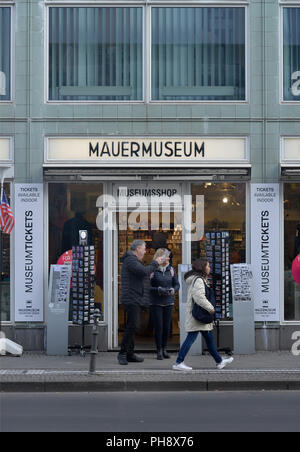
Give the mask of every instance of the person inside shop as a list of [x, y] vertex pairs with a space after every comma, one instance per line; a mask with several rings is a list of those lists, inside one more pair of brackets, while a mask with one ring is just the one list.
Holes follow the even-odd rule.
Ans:
[[61, 254], [72, 249], [73, 246], [79, 245], [79, 230], [86, 230], [88, 233], [88, 245], [93, 245], [92, 227], [90, 223], [84, 218], [84, 213], [86, 208], [85, 204], [84, 199], [77, 198], [73, 197], [71, 201], [71, 209], [74, 213], [74, 217], [66, 221], [63, 227], [62, 240], [62, 245]]
[[[216, 347], [213, 335], [213, 321], [215, 310], [215, 298], [213, 289], [208, 286], [208, 277], [210, 273], [210, 263], [204, 259], [197, 259], [192, 266], [192, 270], [186, 273], [184, 278], [189, 288], [186, 309], [186, 325], [187, 337], [180, 349], [176, 362], [173, 366], [173, 370], [180, 371], [192, 371], [191, 367], [185, 365], [184, 360], [193, 344], [196, 340], [200, 331], [206, 342], [208, 351], [214, 359], [217, 365], [217, 369], [221, 370], [233, 361], [232, 357], [224, 359], [221, 358]], [[196, 319], [193, 312], [194, 304], [200, 306], [207, 313], [211, 314], [211, 323], [203, 323]]]
[[153, 259], [163, 258], [163, 262], [161, 264], [150, 276], [151, 283], [150, 302], [150, 308], [154, 324], [155, 334], [155, 339], [157, 351], [157, 360], [169, 359], [171, 357], [167, 352], [167, 343], [170, 335], [173, 307], [175, 303], [174, 294], [180, 290], [180, 285], [174, 268], [170, 264], [170, 252], [165, 248], [161, 248], [156, 251]]
[[162, 227], [160, 227], [159, 231], [157, 231], [153, 232], [152, 238], [151, 247], [152, 248], [156, 251], [161, 248], [167, 248], [167, 242], [169, 235], [165, 230], [165, 233], [162, 229]]
[[143, 359], [134, 353], [134, 345], [135, 336], [140, 327], [141, 311], [143, 306], [144, 292], [144, 279], [150, 276], [162, 263], [165, 260], [161, 257], [154, 259], [148, 266], [144, 266], [142, 262], [146, 252], [146, 243], [142, 240], [135, 240], [132, 244], [130, 249], [121, 259], [122, 264], [121, 281], [122, 290], [121, 291], [121, 301], [127, 315], [127, 321], [121, 344], [121, 349], [118, 355], [118, 360], [120, 365], [128, 365], [129, 362], [143, 362]]

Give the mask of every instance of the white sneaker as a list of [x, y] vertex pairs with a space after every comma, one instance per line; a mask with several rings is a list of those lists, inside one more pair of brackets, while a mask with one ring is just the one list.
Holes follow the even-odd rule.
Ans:
[[185, 365], [183, 361], [182, 363], [178, 364], [177, 363], [173, 365], [173, 370], [180, 371], [190, 371], [194, 370], [192, 368]]
[[234, 360], [234, 358], [232, 357], [224, 359], [223, 359], [221, 363], [217, 365], [217, 369], [220, 370], [221, 370], [227, 366], [227, 365], [232, 363]]

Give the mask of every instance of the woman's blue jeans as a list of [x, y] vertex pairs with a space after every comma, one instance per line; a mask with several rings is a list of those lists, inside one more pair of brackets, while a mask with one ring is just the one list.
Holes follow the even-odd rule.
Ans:
[[[222, 358], [220, 356], [216, 347], [212, 331], [201, 331], [201, 333], [204, 338], [206, 342], [207, 348], [209, 352], [218, 365], [222, 362]], [[179, 364], [183, 362], [185, 358], [193, 344], [196, 340], [200, 331], [193, 332], [189, 332], [185, 341], [181, 347], [178, 356], [176, 363]]]

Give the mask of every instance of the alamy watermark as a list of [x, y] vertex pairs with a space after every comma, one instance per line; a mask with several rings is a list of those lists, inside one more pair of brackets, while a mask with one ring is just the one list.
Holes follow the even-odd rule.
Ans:
[[99, 210], [96, 220], [97, 228], [102, 231], [110, 230], [117, 231], [126, 231], [130, 229], [134, 231], [143, 230], [159, 231], [161, 229], [166, 230], [170, 230], [177, 226], [181, 230], [185, 241], [198, 241], [202, 239], [204, 235], [204, 195], [195, 196], [187, 195], [182, 198], [180, 195], [176, 194], [176, 190], [168, 190], [151, 189], [142, 191], [148, 196], [139, 196], [134, 192], [130, 195], [129, 191], [120, 192], [118, 197], [107, 195], [99, 196], [96, 202], [96, 206]]
[[295, 331], [292, 335], [291, 340], [294, 341], [295, 341], [292, 346], [291, 353], [292, 351], [293, 356], [300, 356], [300, 331]]
[[5, 356], [6, 354], [6, 336], [4, 332], [0, 331], [0, 356]]

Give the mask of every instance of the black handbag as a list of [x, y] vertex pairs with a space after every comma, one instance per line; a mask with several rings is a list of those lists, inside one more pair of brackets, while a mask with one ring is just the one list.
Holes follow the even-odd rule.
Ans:
[[[192, 311], [192, 316], [198, 321], [204, 324], [208, 324], [213, 323], [215, 318], [215, 314], [211, 314], [206, 310], [196, 303], [195, 304], [194, 299], [192, 299], [192, 300], [194, 304]], [[207, 296], [207, 290], [210, 291], [212, 290], [208, 288], [204, 282], [205, 286]], [[195, 283], [198, 278], [196, 278], [193, 284], [193, 287]], [[212, 304], [214, 305], [213, 301], [212, 299]]]

